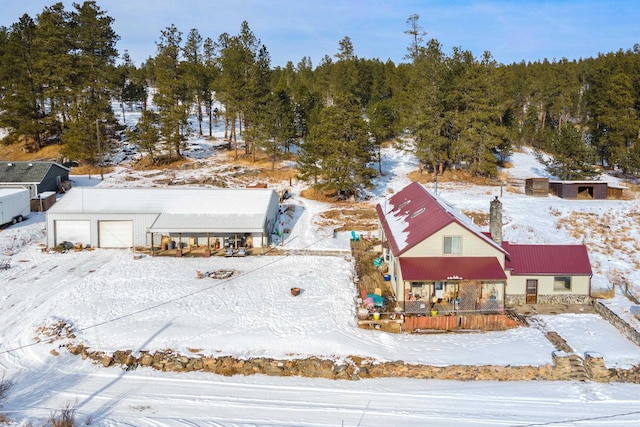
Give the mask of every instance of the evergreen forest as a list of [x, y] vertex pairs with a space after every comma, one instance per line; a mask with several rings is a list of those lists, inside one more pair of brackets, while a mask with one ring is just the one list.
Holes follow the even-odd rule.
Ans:
[[[153, 164], [181, 157], [190, 133], [211, 137], [214, 120], [225, 124], [225, 141], [235, 157], [269, 157], [273, 168], [284, 156], [295, 154], [299, 177], [318, 188], [342, 198], [357, 196], [381, 172], [380, 146], [391, 141], [413, 141], [405, 146], [419, 158], [421, 169], [437, 175], [454, 168], [475, 176], [493, 178], [516, 147], [533, 146], [550, 171], [560, 179], [597, 179], [601, 168], [630, 176], [640, 173], [640, 46], [587, 58], [499, 64], [487, 50], [479, 57], [459, 46], [446, 53], [437, 39], [428, 39], [417, 14], [406, 18], [407, 47], [404, 63], [358, 57], [348, 35], [337, 42], [336, 53], [325, 55], [317, 65], [307, 57], [274, 68], [267, 48], [244, 21], [236, 34], [221, 33], [217, 39], [203, 38], [196, 28], [185, 32], [171, 25], [159, 34], [155, 54], [137, 67], [127, 53], [115, 50], [119, 37], [112, 29], [113, 20], [93, 1], [86, 1], [66, 11], [62, 3], [52, 4], [35, 17], [25, 14], [9, 27], [0, 27], [0, 127], [7, 131], [2, 144], [24, 143], [34, 152], [51, 143], [61, 144], [63, 156], [93, 166], [108, 154], [109, 142], [125, 129], [119, 128], [112, 105], [141, 107], [142, 115], [136, 127], [125, 132]], [[152, 95], [154, 109], [147, 108], [146, 101]]]

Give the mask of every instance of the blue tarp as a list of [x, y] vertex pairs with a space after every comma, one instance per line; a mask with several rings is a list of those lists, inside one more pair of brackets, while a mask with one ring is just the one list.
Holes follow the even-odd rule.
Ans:
[[374, 302], [374, 305], [377, 307], [382, 307], [384, 304], [384, 298], [381, 296], [371, 293], [373, 294], [367, 294], [367, 298], [371, 298]]

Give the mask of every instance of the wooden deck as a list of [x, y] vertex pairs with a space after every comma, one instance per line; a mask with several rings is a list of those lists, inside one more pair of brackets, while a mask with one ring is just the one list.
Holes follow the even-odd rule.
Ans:
[[[158, 249], [154, 250], [152, 254], [150, 250], [148, 252], [154, 256], [173, 257], [202, 257], [225, 256], [225, 248], [207, 250], [205, 247], [191, 248], [185, 248], [180, 249], [168, 249], [164, 250]], [[245, 256], [260, 255], [266, 254], [269, 248], [252, 248], [246, 250]]]

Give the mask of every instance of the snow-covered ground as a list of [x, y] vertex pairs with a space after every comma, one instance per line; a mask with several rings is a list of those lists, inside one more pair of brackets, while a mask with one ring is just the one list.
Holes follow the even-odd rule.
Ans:
[[[528, 328], [480, 334], [399, 335], [357, 328], [353, 301], [356, 295], [353, 262], [343, 255], [301, 255], [234, 258], [169, 258], [145, 256], [138, 260], [127, 250], [101, 250], [53, 254], [40, 252], [37, 244], [45, 242], [44, 214], [34, 213], [27, 221], [0, 231], [0, 256], [11, 259], [12, 268], [0, 271], [0, 371], [15, 384], [1, 412], [20, 425], [42, 425], [51, 413], [69, 404], [76, 408], [78, 423], [105, 426], [208, 426], [427, 425], [458, 426], [513, 425], [636, 425], [640, 420], [640, 385], [569, 382], [458, 382], [400, 379], [341, 381], [299, 378], [247, 377], [222, 377], [206, 373], [165, 373], [142, 367], [132, 372], [98, 366], [59, 350], [59, 343], [38, 342], [36, 328], [62, 320], [73, 326], [77, 341], [99, 351], [171, 349], [184, 354], [195, 352], [217, 356], [299, 358], [311, 355], [336, 359], [357, 355], [377, 360], [440, 365], [541, 365], [551, 363], [553, 348], [540, 329]], [[514, 242], [562, 243], [583, 241], [589, 246], [594, 272], [594, 288], [607, 290], [612, 270], [622, 274], [631, 284], [639, 283], [633, 242], [612, 254], [603, 248], [602, 235], [590, 234], [577, 239], [559, 221], [577, 210], [599, 218], [616, 218], [610, 229], [638, 238], [638, 200], [572, 201], [553, 197], [535, 198], [497, 187], [485, 187], [438, 182], [438, 193], [461, 210], [488, 212], [491, 199], [500, 195], [504, 206], [504, 238]], [[547, 328], [558, 332], [577, 353], [596, 352], [603, 356], [608, 367], [627, 367], [640, 364], [640, 348], [627, 340], [598, 315], [566, 314], [542, 317]], [[284, 248], [349, 251], [349, 235], [321, 226], [318, 216], [331, 205], [299, 197], [302, 184], [295, 182], [291, 189], [295, 215], [282, 217], [286, 230]], [[247, 179], [219, 158], [221, 141], [193, 137], [188, 155], [202, 167], [164, 172], [182, 183], [212, 173], [238, 184]], [[371, 202], [379, 202], [408, 183], [407, 173], [417, 168], [414, 158], [391, 146], [384, 150], [384, 176], [376, 180]], [[132, 171], [124, 162], [102, 181], [97, 176], [73, 176], [74, 186], [157, 186], [157, 171]], [[508, 173], [517, 178], [544, 176], [544, 169], [528, 151], [515, 153]], [[637, 320], [629, 314], [630, 302], [619, 293], [606, 304], [637, 327]], [[232, 268], [236, 273], [228, 279], [197, 278], [196, 271], [212, 271]], [[288, 290], [295, 285], [304, 290], [295, 298]], [[127, 122], [136, 116], [127, 112]]]

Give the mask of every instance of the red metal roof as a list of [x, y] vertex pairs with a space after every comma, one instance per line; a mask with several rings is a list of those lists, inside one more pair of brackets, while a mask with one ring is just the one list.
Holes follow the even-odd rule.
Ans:
[[511, 275], [577, 275], [592, 276], [592, 271], [591, 266], [588, 256], [586, 246], [582, 245], [510, 244], [504, 241], [505, 247], [509, 254], [506, 259], [505, 264], [505, 269], [512, 269]]
[[403, 279], [411, 281], [435, 281], [458, 280], [506, 280], [506, 275], [496, 257], [417, 257], [415, 258], [400, 258], [400, 267]]
[[485, 235], [465, 216], [442, 200], [432, 194], [418, 182], [413, 182], [389, 198], [384, 205], [378, 204], [376, 210], [386, 236], [389, 240], [393, 252], [397, 257], [444, 227], [455, 222], [475, 233], [481, 239], [501, 250], [504, 250]]

